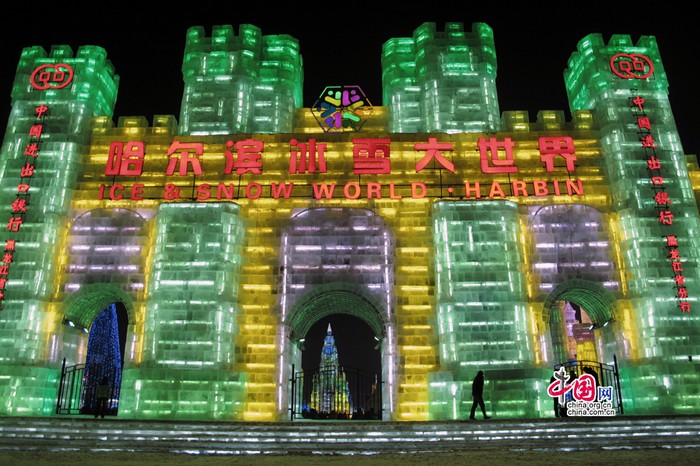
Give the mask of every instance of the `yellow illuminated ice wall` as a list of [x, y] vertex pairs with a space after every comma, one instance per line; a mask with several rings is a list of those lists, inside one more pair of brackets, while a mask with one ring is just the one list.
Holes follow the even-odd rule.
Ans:
[[315, 321], [336, 313], [350, 313], [368, 324], [381, 344], [383, 420], [418, 421], [467, 418], [471, 404], [471, 382], [478, 370], [485, 370], [487, 411], [500, 418], [552, 417], [552, 399], [545, 391], [556, 364], [594, 361], [619, 370], [620, 407], [632, 414], [698, 413], [698, 252], [697, 163], [684, 155], [669, 105], [666, 75], [653, 37], [614, 36], [606, 44], [598, 33], [582, 39], [565, 72], [571, 120], [561, 111], [541, 110], [533, 121], [525, 111], [500, 111], [496, 89], [497, 60], [491, 28], [478, 22], [467, 32], [461, 23], [424, 24], [409, 37], [388, 40], [382, 48], [383, 106], [373, 106], [358, 86], [328, 86], [314, 108], [302, 108], [303, 66], [298, 42], [291, 36], [265, 36], [253, 25], [214, 27], [209, 38], [200, 26], [188, 30], [183, 66], [184, 92], [180, 116], [112, 118], [119, 79], [104, 50], [96, 46], [23, 49], [12, 92], [12, 108], [0, 160], [4, 255], [0, 277], [0, 413], [7, 415], [55, 415], [62, 369], [85, 363], [96, 319], [112, 304], [124, 316], [118, 417], [271, 421], [288, 419], [291, 367], [301, 367], [301, 341]]

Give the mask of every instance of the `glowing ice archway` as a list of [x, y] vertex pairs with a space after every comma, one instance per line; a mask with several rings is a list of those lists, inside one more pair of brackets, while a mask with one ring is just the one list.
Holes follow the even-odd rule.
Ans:
[[[382, 307], [372, 295], [366, 292], [361, 285], [340, 282], [316, 286], [297, 300], [282, 328], [284, 333], [283, 338], [286, 342], [285, 346], [295, 352], [299, 351], [299, 342], [317, 321], [327, 316], [335, 314], [346, 314], [351, 315], [365, 322], [372, 330], [381, 347], [382, 387], [383, 419], [393, 419], [397, 387], [396, 381], [397, 353], [395, 322], [385, 320], [382, 316]], [[289, 367], [294, 356], [282, 350], [282, 367]]]
[[381, 307], [371, 295], [367, 293], [358, 285], [345, 283], [334, 283], [316, 286], [297, 301], [286, 323], [289, 327], [291, 339], [303, 338], [311, 327], [319, 320], [327, 316], [335, 314], [347, 314], [358, 318], [367, 324], [373, 331], [377, 339], [382, 340], [385, 334], [385, 323], [380, 314]]
[[[536, 271], [540, 278], [539, 292], [542, 298], [559, 294], [568, 289], [568, 285], [561, 287], [565, 283], [599, 283], [609, 292], [600, 291], [601, 296], [620, 290], [620, 280], [615, 268], [608, 225], [609, 221], [603, 213], [594, 207], [584, 204], [536, 206], [531, 207], [531, 228], [534, 234], [530, 254], [537, 258]], [[593, 291], [596, 287], [586, 285], [578, 288]], [[582, 290], [579, 299], [587, 299]]]
[[[621, 330], [613, 326], [606, 325], [615, 321], [615, 310], [618, 305], [616, 297], [609, 291], [597, 283], [581, 279], [570, 279], [560, 284], [551, 291], [546, 298], [543, 305], [543, 319], [549, 329], [552, 357], [556, 359], [557, 353], [562, 354], [562, 348], [555, 348], [555, 337], [552, 333], [556, 327], [553, 322], [552, 308], [556, 307], [556, 301], [566, 301], [574, 303], [583, 308], [597, 328], [605, 327], [603, 334], [598, 336], [603, 339], [601, 349], [617, 354], [620, 349], [617, 345], [618, 341], [614, 333]], [[610, 359], [608, 354], [598, 354], [598, 360]]]
[[134, 305], [130, 296], [120, 287], [110, 284], [97, 283], [99, 284], [83, 285], [79, 291], [72, 294], [66, 298], [62, 305], [61, 312], [65, 319], [85, 328], [89, 329], [96, 316], [100, 314], [105, 308], [114, 303], [122, 303], [126, 310], [129, 322], [136, 322]]
[[571, 279], [560, 284], [551, 291], [545, 299], [543, 309], [543, 315], [545, 322], [549, 322], [551, 310], [556, 301], [568, 301], [576, 303], [585, 309], [594, 322], [601, 323], [607, 322], [614, 318], [613, 310], [617, 301], [614, 295], [599, 284], [587, 280], [577, 279]]
[[279, 416], [284, 416], [288, 409], [288, 382], [293, 375], [292, 370], [297, 364], [301, 367], [301, 352], [299, 341], [313, 324], [327, 315], [342, 313], [352, 315], [367, 323], [380, 341], [381, 350], [383, 419], [393, 418], [396, 403], [398, 355], [393, 307], [395, 302], [393, 286], [395, 246], [392, 233], [380, 215], [370, 209], [342, 207], [314, 207], [294, 212], [281, 237], [280, 320], [277, 336], [279, 355], [277, 362], [277, 407]]

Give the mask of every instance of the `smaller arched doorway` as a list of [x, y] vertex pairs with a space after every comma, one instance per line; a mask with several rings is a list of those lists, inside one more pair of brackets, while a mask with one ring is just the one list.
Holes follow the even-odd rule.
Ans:
[[[613, 329], [608, 325], [614, 321], [614, 315], [613, 311], [616, 305], [616, 300], [612, 293], [596, 283], [579, 279], [574, 279], [566, 281], [555, 288], [544, 302], [545, 318], [550, 330], [552, 354], [554, 361], [559, 363], [586, 355], [592, 358], [605, 359], [608, 353], [615, 354], [615, 336], [607, 331]], [[594, 332], [606, 328], [606, 332]]]
[[610, 392], [611, 402], [616, 411], [622, 414], [622, 400], [616, 356], [619, 350], [618, 345], [620, 329], [615, 323], [616, 298], [611, 293], [596, 283], [580, 279], [575, 279], [564, 282], [555, 288], [544, 303], [545, 317], [549, 329], [551, 354], [549, 360], [553, 361], [553, 370], [557, 371], [563, 368], [569, 376], [571, 382], [584, 374], [590, 374], [595, 380], [596, 387], [602, 387]]
[[100, 408], [98, 400], [99, 385], [108, 385], [109, 389], [106, 395], [106, 405], [103, 410], [105, 415], [116, 415], [118, 411], [122, 371], [123, 367], [131, 300], [120, 289], [113, 289], [108, 285], [91, 285], [72, 296], [66, 301], [63, 322], [64, 326], [64, 358], [56, 406], [56, 414], [85, 414], [96, 415]]

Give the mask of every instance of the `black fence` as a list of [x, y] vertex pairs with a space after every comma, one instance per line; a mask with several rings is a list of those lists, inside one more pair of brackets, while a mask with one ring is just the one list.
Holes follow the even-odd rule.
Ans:
[[297, 372], [292, 368], [290, 414], [290, 419], [335, 419], [358, 420], [381, 420], [382, 416], [381, 379], [375, 374], [371, 374], [352, 368], [322, 368]]
[[105, 415], [117, 415], [120, 385], [117, 372], [114, 368], [103, 369], [93, 366], [87, 369], [85, 364], [79, 364], [68, 367], [64, 358], [56, 405], [56, 414], [74, 415], [83, 414], [94, 415], [98, 409], [97, 392], [98, 385], [103, 378], [107, 378], [111, 391], [107, 403]]

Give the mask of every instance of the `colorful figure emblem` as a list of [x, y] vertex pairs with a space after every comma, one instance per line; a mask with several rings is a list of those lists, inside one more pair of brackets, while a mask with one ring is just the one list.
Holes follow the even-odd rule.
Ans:
[[311, 110], [314, 116], [325, 132], [335, 132], [358, 131], [368, 119], [373, 109], [369, 100], [359, 86], [327, 86]]

